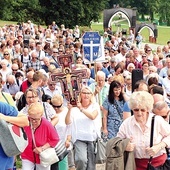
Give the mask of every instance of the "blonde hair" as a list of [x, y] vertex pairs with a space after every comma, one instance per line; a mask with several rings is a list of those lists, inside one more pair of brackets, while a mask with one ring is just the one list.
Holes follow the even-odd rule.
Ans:
[[44, 112], [44, 108], [43, 105], [39, 102], [35, 102], [37, 103], [33, 103], [29, 106], [28, 111], [28, 115], [32, 114], [33, 115], [37, 114], [37, 110], [39, 114], [40, 112], [42, 116]]
[[123, 75], [119, 74], [120, 75], [114, 75], [113, 77], [113, 81], [118, 81], [121, 85], [124, 84], [124, 79]]
[[51, 100], [52, 104], [54, 102], [59, 102], [63, 103], [63, 96], [59, 94], [57, 94], [53, 96]]
[[91, 103], [95, 103], [96, 101], [93, 93], [91, 89], [87, 86], [85, 86], [83, 85], [81, 89], [80, 93], [78, 97], [78, 99], [81, 103], [81, 93], [84, 89], [88, 90], [91, 94], [91, 98], [90, 101]]

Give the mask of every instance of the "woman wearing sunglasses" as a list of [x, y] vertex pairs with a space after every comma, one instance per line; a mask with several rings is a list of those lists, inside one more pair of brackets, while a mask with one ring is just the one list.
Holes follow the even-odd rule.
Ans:
[[155, 115], [150, 111], [152, 111], [154, 102], [153, 97], [151, 94], [145, 91], [137, 91], [139, 92], [134, 92], [131, 96], [129, 102], [129, 106], [131, 110], [132, 110], [134, 115], [126, 119], [122, 124], [119, 129], [117, 136], [124, 139], [129, 137], [130, 141], [126, 147], [126, 151], [134, 151], [135, 157], [136, 166], [136, 170], [146, 170], [149, 159], [152, 157], [152, 163], [151, 161], [152, 166], [157, 167], [163, 165], [167, 157], [165, 147], [170, 147], [170, 127], [168, 123], [160, 116], [156, 115], [154, 119], [154, 128], [153, 141], [153, 145], [154, 146], [150, 147], [151, 125], [152, 117]]
[[[36, 89], [32, 88], [28, 88], [25, 93], [26, 103], [27, 103], [26, 106], [19, 112], [26, 114], [28, 113], [28, 109], [31, 104], [34, 103], [38, 102], [39, 101], [38, 92]], [[51, 122], [54, 127], [56, 125], [58, 121], [58, 117], [55, 112], [55, 111], [51, 105], [47, 102], [40, 102], [44, 108], [44, 110], [43, 117], [44, 117], [49, 121]]]
[[[62, 142], [64, 142], [66, 147], [68, 148], [70, 145], [71, 137], [68, 133], [68, 127], [65, 122], [65, 118], [68, 111], [68, 108], [64, 106], [63, 105], [63, 97], [59, 94], [57, 94], [53, 96], [51, 100], [51, 104], [55, 111], [57, 116], [58, 116], [59, 120], [59, 121], [55, 126], [56, 129], [58, 133], [60, 140], [62, 140]], [[60, 163], [59, 161], [59, 166], [59, 170], [68, 170], [68, 161], [66, 156]], [[51, 165], [51, 170], [56, 170], [56, 166], [58, 166], [58, 165], [55, 165], [58, 163]]]
[[70, 104], [68, 104], [68, 112], [66, 116], [66, 124], [71, 126], [71, 130], [72, 140], [74, 147], [74, 156], [75, 160], [76, 170], [95, 170], [95, 155], [94, 150], [95, 152], [94, 143], [99, 135], [100, 138], [101, 122], [101, 117], [99, 104], [93, 99], [95, 99], [93, 94], [90, 88], [86, 86], [83, 86], [80, 92], [76, 107], [74, 107]]

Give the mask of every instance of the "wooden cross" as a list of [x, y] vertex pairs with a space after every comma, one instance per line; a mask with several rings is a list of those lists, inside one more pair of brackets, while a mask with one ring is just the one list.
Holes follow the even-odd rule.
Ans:
[[50, 75], [51, 81], [54, 82], [60, 82], [61, 88], [64, 95], [68, 102], [74, 106], [76, 106], [77, 102], [78, 96], [80, 92], [82, 81], [83, 78], [86, 78], [87, 74], [86, 75], [87, 70], [85, 69], [77, 70], [73, 70], [72, 68], [72, 64], [74, 64], [73, 55], [60, 55], [62, 56], [58, 56], [57, 59], [59, 64], [62, 68], [62, 72], [57, 73], [53, 74]]

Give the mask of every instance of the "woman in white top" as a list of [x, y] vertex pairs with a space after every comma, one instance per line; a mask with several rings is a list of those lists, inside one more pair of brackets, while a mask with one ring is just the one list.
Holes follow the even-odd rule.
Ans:
[[[58, 118], [59, 118], [59, 122], [55, 125], [55, 127], [58, 133], [59, 137], [61, 141], [65, 142], [65, 146], [68, 148], [70, 145], [71, 137], [72, 136], [68, 135], [68, 128], [65, 122], [65, 118], [67, 114], [68, 110], [68, 108], [64, 106], [63, 105], [63, 99], [62, 95], [58, 94], [57, 94], [53, 96], [51, 100], [51, 104], [55, 111]], [[59, 161], [59, 170], [68, 170], [68, 161], [66, 156], [60, 163]], [[51, 167], [51, 170], [56, 170], [56, 166], [58, 166], [57, 164], [53, 164]]]
[[68, 104], [68, 112], [66, 116], [66, 123], [67, 125], [71, 124], [71, 131], [72, 141], [74, 145], [75, 161], [76, 169], [79, 170], [95, 170], [95, 156], [94, 149], [95, 151], [94, 145], [94, 141], [96, 141], [97, 137], [100, 136], [101, 124], [101, 117], [99, 104], [94, 101], [94, 97], [92, 92], [91, 89], [86, 86], [83, 86], [80, 93], [79, 98], [77, 102], [77, 106], [73, 107], [72, 105]]

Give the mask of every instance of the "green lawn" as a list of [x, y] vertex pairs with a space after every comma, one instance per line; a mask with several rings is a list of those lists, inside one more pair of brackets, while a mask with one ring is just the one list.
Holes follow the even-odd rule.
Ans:
[[[170, 27], [164, 26], [158, 26], [158, 33], [157, 44], [161, 44], [162, 45], [166, 44], [167, 41], [170, 40]], [[93, 31], [100, 31], [98, 32], [102, 35], [104, 31], [103, 30], [102, 17], [99, 23], [92, 23], [91, 27]], [[146, 27], [145, 29], [143, 29], [141, 33], [144, 39], [144, 42], [149, 42], [149, 31]], [[17, 24], [17, 22], [9, 21], [4, 21], [0, 20], [0, 27], [5, 26], [3, 25]], [[120, 25], [121, 23], [121, 28], [124, 29], [125, 29], [129, 30], [127, 21], [126, 20], [119, 23]], [[117, 27], [113, 24], [112, 26], [112, 30], [115, 31], [117, 31]], [[88, 30], [86, 31], [90, 30], [90, 28], [84, 27], [82, 27], [81, 30]], [[118, 19], [115, 16], [114, 20]]]
[[4, 25], [17, 24], [17, 22], [11, 21], [6, 21], [0, 20], [0, 27], [3, 27]]
[[[157, 44], [165, 45], [168, 40], [170, 40], [170, 27], [164, 26], [158, 26], [158, 33]], [[92, 30], [97, 31], [99, 31], [102, 35], [103, 33], [103, 24], [101, 23], [92, 23]], [[145, 43], [149, 42], [149, 30], [146, 28], [144, 28], [141, 32], [142, 35], [144, 39], [144, 42], [147, 42]], [[121, 26], [121, 29], [125, 29], [129, 30], [128, 25], [126, 21], [122, 21], [124, 22], [120, 22]], [[112, 29], [113, 31], [117, 31], [117, 27], [114, 26], [116, 25], [112, 25]]]

